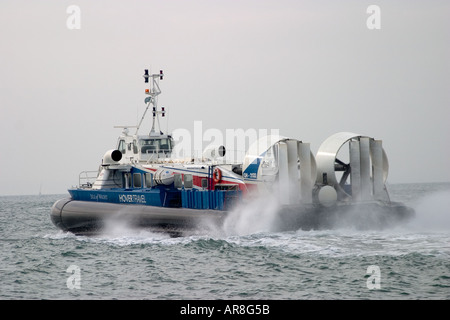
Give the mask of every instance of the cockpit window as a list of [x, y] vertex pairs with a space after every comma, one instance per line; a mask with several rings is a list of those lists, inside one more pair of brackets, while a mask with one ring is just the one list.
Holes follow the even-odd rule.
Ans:
[[126, 150], [125, 140], [124, 142], [124, 140], [120, 140], [118, 146], [118, 150], [123, 154], [125, 154]]
[[140, 140], [141, 150], [142, 153], [150, 153], [167, 152], [171, 151], [172, 147], [171, 139], [167, 138], [162, 138], [160, 139], [142, 139]]

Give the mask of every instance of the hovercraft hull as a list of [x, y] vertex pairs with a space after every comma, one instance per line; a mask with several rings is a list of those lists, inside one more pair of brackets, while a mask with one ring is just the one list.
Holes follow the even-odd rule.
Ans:
[[79, 201], [68, 198], [59, 200], [53, 205], [51, 212], [51, 219], [54, 225], [63, 231], [67, 231], [77, 234], [98, 233], [105, 229], [109, 223], [117, 223], [131, 227], [146, 228], [156, 231], [174, 233], [201, 228], [202, 226], [221, 225], [225, 212], [214, 210], [198, 210], [183, 208], [173, 208], [150, 206], [96, 202], [84, 201]]
[[[207, 229], [213, 227], [217, 230], [223, 227], [225, 219], [229, 212], [225, 211], [159, 207], [144, 205], [131, 205], [73, 200], [69, 198], [58, 200], [53, 206], [51, 212], [51, 220], [59, 229], [77, 234], [93, 234], [101, 232], [111, 223], [116, 223], [125, 226], [148, 229], [152, 231], [161, 232], [178, 235], [188, 231]], [[377, 230], [394, 227], [414, 217], [414, 210], [400, 203], [394, 202], [387, 203], [381, 202], [366, 202], [366, 203], [334, 205], [329, 207], [318, 205], [281, 206], [275, 213], [277, 218], [269, 229], [275, 231], [316, 230], [348, 227], [360, 230]]]
[[282, 231], [303, 230], [316, 230], [342, 228], [353, 228], [357, 230], [378, 230], [391, 228], [407, 222], [416, 215], [413, 209], [399, 202], [367, 201], [369, 202], [347, 204], [343, 203], [331, 206], [324, 206], [315, 204], [311, 205], [283, 206], [280, 210], [278, 216], [278, 224], [277, 229]]

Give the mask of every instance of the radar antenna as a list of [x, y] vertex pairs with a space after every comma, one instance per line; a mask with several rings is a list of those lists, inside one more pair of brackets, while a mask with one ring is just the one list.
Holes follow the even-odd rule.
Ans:
[[[163, 135], [160, 125], [159, 120], [159, 114], [163, 117], [165, 116], [165, 108], [161, 106], [161, 110], [158, 110], [158, 96], [161, 92], [159, 85], [159, 80], [163, 80], [164, 73], [161, 69], [159, 74], [149, 74], [148, 69], [145, 69], [143, 77], [144, 77], [145, 83], [149, 83], [149, 80], [151, 80], [150, 88], [144, 90], [147, 96], [144, 101], [147, 105], [146, 109], [138, 125], [136, 130], [136, 134], [137, 134], [145, 116], [150, 106], [152, 106], [152, 112], [153, 116], [152, 127], [149, 135], [152, 136]], [[158, 121], [159, 133], [156, 132], [155, 128], [156, 120]]]

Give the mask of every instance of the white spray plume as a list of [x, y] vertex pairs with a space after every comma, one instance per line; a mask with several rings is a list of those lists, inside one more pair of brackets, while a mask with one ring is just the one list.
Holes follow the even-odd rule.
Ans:
[[113, 215], [109, 218], [104, 220], [101, 236], [110, 239], [125, 239], [123, 238], [138, 240], [144, 240], [168, 238], [170, 237], [168, 234], [153, 232], [150, 230], [144, 228], [140, 228], [133, 225], [129, 217], [121, 211], [117, 214]]
[[415, 206], [416, 217], [411, 222], [411, 227], [418, 231], [423, 231], [450, 232], [450, 190], [446, 190], [430, 194], [419, 200]]
[[252, 197], [241, 203], [234, 208], [225, 219], [223, 227], [226, 235], [246, 235], [261, 232], [269, 232], [276, 231], [279, 205], [279, 201], [272, 195], [267, 194], [254, 197]]

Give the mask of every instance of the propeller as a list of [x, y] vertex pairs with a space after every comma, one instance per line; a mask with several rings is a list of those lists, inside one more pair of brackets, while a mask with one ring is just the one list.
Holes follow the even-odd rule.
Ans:
[[351, 168], [350, 163], [345, 163], [339, 159], [337, 158], [335, 158], [335, 163], [334, 165], [335, 171], [341, 171], [344, 173], [343, 174], [339, 182], [339, 184], [342, 188], [344, 186], [351, 172]]

